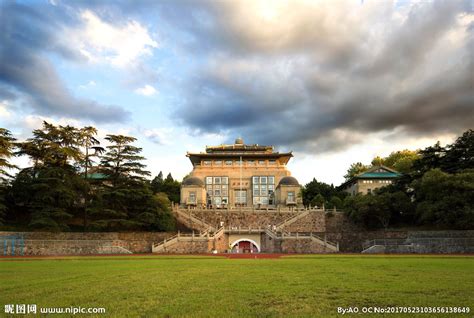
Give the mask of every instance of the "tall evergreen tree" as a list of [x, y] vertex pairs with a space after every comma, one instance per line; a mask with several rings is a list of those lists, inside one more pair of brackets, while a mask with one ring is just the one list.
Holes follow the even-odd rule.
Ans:
[[82, 154], [79, 148], [78, 135], [78, 130], [71, 126], [56, 126], [44, 121], [42, 129], [33, 130], [33, 137], [24, 142], [19, 144], [20, 153], [30, 156], [33, 162], [33, 167], [23, 169], [13, 184], [14, 202], [19, 206], [25, 208], [30, 215], [29, 223], [31, 227], [53, 230], [63, 230], [68, 229], [68, 222], [78, 211], [80, 204], [84, 199], [83, 195], [85, 185], [84, 181], [77, 173], [77, 166], [82, 159]]
[[10, 131], [4, 128], [0, 128], [0, 225], [3, 224], [6, 212], [5, 197], [9, 186], [9, 182], [11, 177], [9, 170], [17, 168], [15, 165], [11, 164], [9, 160], [14, 154], [14, 150], [16, 146], [15, 142], [16, 140], [12, 135]]
[[153, 193], [156, 193], [163, 192], [163, 185], [164, 181], [163, 178], [163, 174], [161, 170], [158, 175], [151, 181], [151, 186]]
[[[83, 154], [82, 167], [84, 171], [84, 178], [86, 181], [90, 180], [89, 176], [93, 163], [94, 163], [93, 158], [98, 156], [106, 150], [104, 148], [99, 146], [100, 142], [95, 136], [97, 135], [97, 128], [90, 126], [82, 128], [79, 132], [79, 143], [83, 149]], [[91, 196], [90, 190], [91, 188], [89, 184], [85, 188], [84, 198], [83, 215], [83, 227], [85, 231], [88, 224], [88, 215], [89, 203]]]
[[146, 158], [140, 155], [142, 149], [133, 145], [137, 138], [120, 135], [107, 135], [106, 139], [110, 142], [105, 153], [101, 158], [101, 166], [99, 171], [107, 177], [103, 180], [102, 188], [96, 193], [91, 211], [94, 220], [91, 225], [98, 228], [107, 230], [134, 229], [162, 230], [164, 226], [163, 219], [169, 218], [169, 211], [163, 210], [151, 190], [149, 184], [144, 177], [151, 174], [145, 170], [145, 165], [140, 162]]
[[176, 180], [174, 180], [171, 174], [172, 173], [169, 173], [163, 183], [162, 190], [162, 192], [166, 193], [171, 202], [176, 203], [178, 203], [180, 199], [180, 182]]

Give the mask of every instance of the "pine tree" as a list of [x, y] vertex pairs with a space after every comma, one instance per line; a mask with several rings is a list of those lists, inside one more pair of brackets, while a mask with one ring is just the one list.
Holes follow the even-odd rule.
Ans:
[[5, 198], [9, 184], [9, 180], [11, 176], [8, 170], [18, 168], [9, 162], [9, 160], [14, 154], [15, 143], [16, 139], [12, 137], [11, 131], [0, 127], [0, 225], [3, 224], [5, 215], [7, 209], [5, 203]]
[[83, 196], [85, 184], [84, 180], [77, 174], [77, 167], [82, 159], [82, 154], [79, 148], [78, 135], [78, 130], [71, 126], [55, 126], [43, 121], [43, 128], [34, 130], [33, 137], [24, 142], [19, 144], [20, 149], [19, 153], [28, 155], [33, 160], [33, 167], [23, 169], [13, 184], [14, 191], [13, 196], [17, 205], [25, 208], [30, 216], [30, 227], [52, 230], [63, 230], [68, 229], [68, 222], [79, 210], [80, 202], [84, 200]]
[[163, 174], [161, 170], [158, 175], [151, 181], [151, 186], [153, 193], [157, 194], [155, 193], [163, 192], [163, 185], [164, 181], [163, 178]]
[[169, 217], [169, 210], [163, 210], [157, 202], [150, 188], [149, 184], [144, 177], [151, 174], [145, 170], [145, 165], [140, 162], [146, 158], [140, 155], [142, 149], [132, 144], [137, 138], [120, 135], [107, 135], [106, 139], [111, 143], [107, 148], [107, 152], [102, 156], [100, 170], [106, 177], [100, 190], [96, 194], [91, 212], [94, 218], [92, 225], [100, 229], [110, 230], [131, 229], [139, 229], [158, 230], [162, 229], [164, 224], [163, 220]]
[[[83, 149], [83, 154], [82, 167], [84, 171], [84, 178], [87, 182], [90, 180], [89, 176], [90, 170], [94, 162], [93, 158], [98, 156], [106, 150], [104, 148], [99, 146], [100, 142], [95, 136], [97, 135], [97, 128], [90, 126], [82, 128], [79, 132], [79, 143]], [[84, 197], [83, 218], [83, 227], [85, 231], [88, 223], [88, 205], [91, 198], [91, 194], [90, 192], [91, 188], [89, 184], [85, 189]]]

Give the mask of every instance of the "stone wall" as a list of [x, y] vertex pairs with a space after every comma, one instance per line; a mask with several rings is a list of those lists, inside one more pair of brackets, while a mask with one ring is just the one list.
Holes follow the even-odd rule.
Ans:
[[281, 253], [296, 253], [300, 254], [311, 253], [332, 253], [334, 252], [319, 243], [315, 241], [310, 238], [300, 238], [296, 239], [295, 238], [291, 239], [284, 239], [281, 243]]
[[325, 232], [326, 228], [325, 215], [325, 211], [311, 211], [308, 215], [303, 217], [288, 225], [282, 229], [286, 232]]
[[23, 236], [25, 246], [24, 251], [24, 255], [62, 255], [101, 254], [120, 253], [121, 247], [134, 253], [150, 253], [152, 244], [163, 240], [175, 234], [170, 232], [123, 232], [125, 233], [113, 232], [102, 233], [96, 232], [23, 232], [0, 232], [0, 241], [2, 236], [10, 236], [12, 235]]
[[257, 212], [233, 210], [197, 210], [189, 210], [192, 215], [217, 228], [221, 228], [221, 221], [225, 227], [258, 228], [265, 228], [269, 226], [276, 225], [293, 216], [300, 212], [284, 212], [257, 210], [255, 211]]
[[199, 240], [191, 241], [185, 240], [187, 241], [180, 241], [166, 248], [166, 250], [162, 253], [179, 254], [199, 254], [210, 253], [212, 249], [212, 242], [205, 240]]

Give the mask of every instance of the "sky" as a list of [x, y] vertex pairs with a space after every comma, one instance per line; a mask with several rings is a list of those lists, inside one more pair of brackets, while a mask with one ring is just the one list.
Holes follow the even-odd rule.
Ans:
[[[424, 148], [439, 141], [443, 144], [450, 143], [465, 130], [474, 127], [474, 6], [470, 0], [422, 1], [358, 0], [351, 1], [205, 0], [145, 1], [0, 1], [0, 126], [9, 129], [19, 141], [26, 139], [45, 120], [54, 124], [98, 127], [100, 139], [109, 134], [127, 134], [137, 138], [137, 144], [142, 147], [148, 169], [155, 175], [160, 171], [181, 179], [193, 169], [185, 153], [204, 151], [206, 145], [232, 143], [241, 136], [247, 144], [274, 145], [277, 151], [293, 151], [294, 157], [287, 167], [302, 185], [314, 179], [338, 185], [350, 164], [358, 161], [368, 164], [374, 156], [385, 156], [395, 150]], [[27, 158], [18, 158], [14, 161], [21, 166], [29, 165]]]

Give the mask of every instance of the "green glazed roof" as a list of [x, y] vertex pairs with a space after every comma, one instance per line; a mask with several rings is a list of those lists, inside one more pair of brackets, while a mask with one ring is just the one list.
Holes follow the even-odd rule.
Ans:
[[100, 173], [90, 173], [92, 174], [87, 174], [87, 179], [96, 179], [94, 180], [106, 179], [107, 177], [107, 175]]
[[362, 173], [362, 174], [355, 177], [355, 178], [359, 179], [370, 178], [396, 178], [401, 176], [401, 174], [397, 173], [390, 172], [386, 171], [388, 172], [372, 172]]

